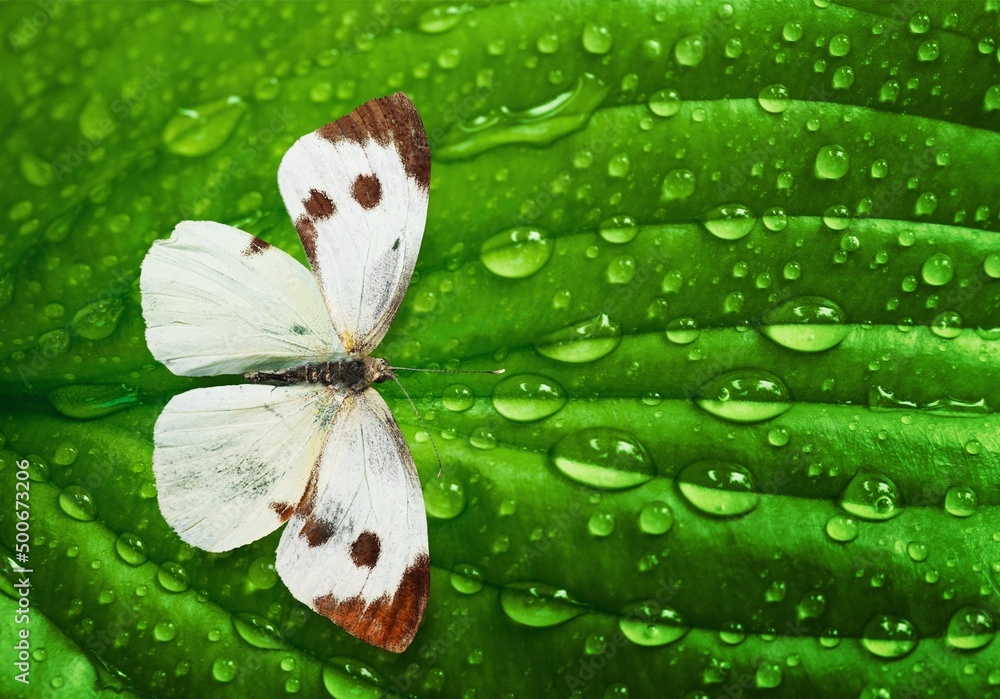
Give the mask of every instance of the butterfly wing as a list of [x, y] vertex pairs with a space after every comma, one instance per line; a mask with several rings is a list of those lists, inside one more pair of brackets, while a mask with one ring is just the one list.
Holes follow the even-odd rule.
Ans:
[[348, 352], [369, 353], [385, 335], [405, 293], [416, 262], [426, 218], [430, 169], [429, 145], [419, 116], [411, 101], [401, 92], [368, 102], [346, 116], [298, 139], [285, 155], [279, 167], [278, 182], [284, 203], [295, 225], [342, 342]]
[[274, 530], [290, 517], [299, 505], [340, 400], [331, 387], [311, 385], [273, 386], [247, 384], [195, 389], [173, 397], [155, 424], [153, 462], [160, 509], [165, 519], [185, 542], [209, 551], [225, 551], [253, 542]]
[[422, 618], [429, 589], [429, 565], [426, 522], [420, 484], [409, 449], [385, 402], [378, 393], [371, 389], [345, 399], [335, 416], [316, 468], [310, 477], [305, 496], [283, 533], [277, 554], [277, 571], [294, 596], [360, 639], [387, 650], [403, 652], [414, 636]]
[[283, 368], [345, 356], [315, 279], [303, 265], [283, 251], [237, 229], [213, 222], [187, 220], [178, 224], [169, 239], [156, 241], [143, 261], [140, 279], [143, 315], [147, 325], [146, 338], [152, 354], [175, 374], [193, 376], [247, 373], [253, 371]]

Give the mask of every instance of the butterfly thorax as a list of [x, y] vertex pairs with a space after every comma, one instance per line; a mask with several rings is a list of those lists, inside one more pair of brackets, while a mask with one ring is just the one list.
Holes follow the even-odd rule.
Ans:
[[321, 384], [344, 389], [351, 394], [361, 393], [373, 383], [379, 383], [395, 376], [388, 362], [381, 358], [374, 358], [363, 355], [351, 355], [341, 360], [307, 364], [287, 370], [254, 372], [243, 375], [245, 379], [252, 383], [276, 385], [287, 385], [301, 383]]

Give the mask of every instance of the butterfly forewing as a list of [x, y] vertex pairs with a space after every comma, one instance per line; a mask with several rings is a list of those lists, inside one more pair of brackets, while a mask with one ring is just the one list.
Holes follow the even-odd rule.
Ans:
[[278, 369], [345, 356], [314, 278], [304, 266], [283, 251], [237, 229], [208, 221], [185, 221], [178, 224], [169, 239], [155, 242], [142, 263], [140, 282], [147, 343], [154, 356], [176, 374], [190, 376], [237, 374], [259, 370]]
[[283, 533], [277, 555], [277, 570], [292, 594], [357, 637], [377, 646], [399, 653], [408, 646], [418, 628], [426, 603], [429, 585], [426, 521], [420, 484], [410, 452], [386, 404], [376, 391], [369, 389], [358, 395], [346, 398], [337, 413], [301, 504]]
[[287, 386], [237, 385], [197, 389], [175, 396], [164, 409], [155, 425], [153, 464], [160, 509], [165, 519], [187, 543], [209, 551], [226, 551], [258, 540], [287, 520], [298, 506], [340, 402], [337, 393], [326, 385], [299, 385]]
[[284, 156], [278, 174], [279, 187], [287, 209], [294, 222], [344, 348], [351, 352], [369, 353], [384, 336], [409, 284], [422, 238], [427, 209], [430, 160], [428, 143], [418, 112], [403, 93], [366, 102], [350, 114], [298, 139]]

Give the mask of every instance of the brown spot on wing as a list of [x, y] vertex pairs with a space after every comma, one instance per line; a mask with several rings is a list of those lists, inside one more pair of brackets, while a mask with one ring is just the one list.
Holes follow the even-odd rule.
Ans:
[[379, 559], [381, 548], [379, 537], [375, 533], [366, 531], [361, 533], [351, 546], [351, 556], [352, 560], [356, 566], [361, 567], [374, 568]]
[[372, 209], [380, 203], [382, 196], [382, 187], [380, 182], [376, 175], [372, 174], [359, 174], [353, 184], [351, 193], [353, 198], [365, 209]]
[[242, 254], [247, 257], [257, 254], [259, 254], [270, 248], [271, 245], [257, 237], [253, 236], [247, 248], [243, 252]]
[[334, 203], [326, 193], [315, 189], [311, 189], [307, 198], [302, 201], [303, 205], [307, 213], [311, 219], [326, 219], [332, 217], [336, 212], [336, 207]]
[[418, 112], [407, 96], [402, 91], [389, 96], [372, 100], [360, 106], [349, 114], [317, 130], [318, 135], [334, 143], [344, 138], [362, 145], [370, 138], [383, 147], [393, 143], [398, 152], [407, 175], [415, 180], [421, 188], [428, 189], [430, 176], [430, 151], [426, 134]]
[[426, 554], [422, 554], [406, 570], [392, 598], [384, 596], [367, 603], [360, 595], [339, 601], [330, 594], [316, 598], [312, 601], [314, 608], [353, 635], [373, 645], [397, 653], [403, 652], [413, 640], [423, 615], [429, 592], [429, 560]]
[[314, 271], [318, 270], [316, 254], [316, 242], [318, 233], [311, 219], [304, 215], [295, 220], [295, 226], [311, 266]]
[[324, 544], [334, 535], [334, 528], [333, 523], [326, 520], [321, 519], [310, 514], [306, 517], [301, 530], [298, 535], [305, 539], [310, 547], [316, 547]]
[[292, 505], [286, 502], [270, 502], [269, 506], [278, 516], [282, 522], [287, 521], [294, 512]]

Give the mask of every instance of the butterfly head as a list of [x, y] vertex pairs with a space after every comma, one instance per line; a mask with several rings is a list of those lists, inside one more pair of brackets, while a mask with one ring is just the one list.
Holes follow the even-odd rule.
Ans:
[[395, 373], [387, 360], [382, 358], [365, 357], [364, 360], [367, 380], [371, 383], [380, 383], [395, 378]]

